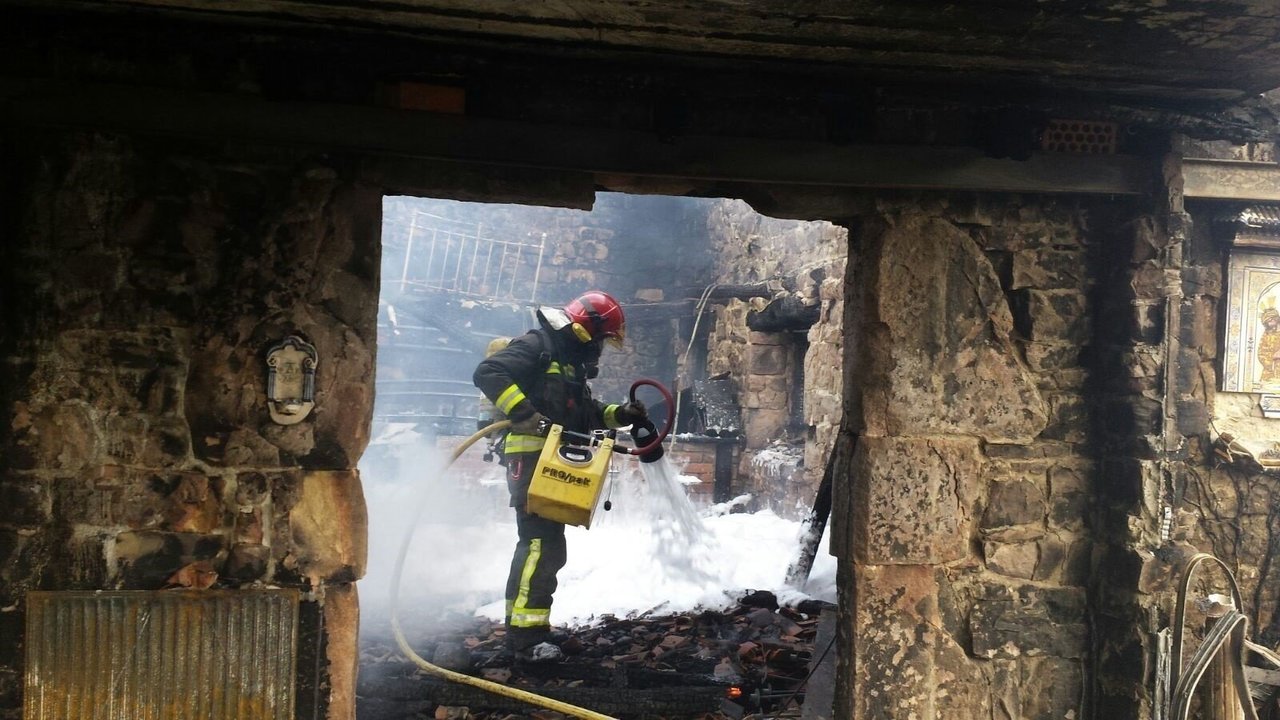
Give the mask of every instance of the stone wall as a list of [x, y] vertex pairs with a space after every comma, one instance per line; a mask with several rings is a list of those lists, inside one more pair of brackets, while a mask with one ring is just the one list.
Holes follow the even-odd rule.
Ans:
[[[1280, 420], [1264, 418], [1259, 405], [1260, 394], [1221, 391], [1219, 381], [1222, 364], [1220, 342], [1228, 290], [1223, 272], [1229, 249], [1229, 237], [1213, 225], [1218, 208], [1202, 207], [1193, 212], [1187, 261], [1184, 308], [1178, 336], [1185, 359], [1177, 378], [1182, 397], [1179, 429], [1185, 437], [1186, 471], [1177, 487], [1171, 488], [1174, 513], [1168, 526], [1169, 540], [1182, 557], [1196, 551], [1212, 553], [1227, 563], [1239, 581], [1254, 640], [1275, 648], [1280, 642], [1280, 474], [1274, 469], [1264, 471], [1255, 460], [1274, 447], [1280, 430]], [[1226, 592], [1226, 579], [1208, 572], [1208, 583], [1219, 592]], [[1228, 454], [1226, 434], [1232, 437], [1230, 459]]]
[[[7, 321], [0, 345], [4, 365], [1, 497], [9, 506], [0, 524], [0, 712], [12, 717], [21, 703], [23, 595], [28, 590], [227, 588], [267, 585], [305, 588], [301, 653], [316, 659], [299, 680], [299, 718], [353, 717], [357, 601], [354, 586], [365, 565], [366, 515], [355, 464], [367, 443], [372, 405], [380, 191], [360, 182], [350, 166], [335, 158], [142, 140], [118, 134], [30, 134], [4, 147], [4, 163], [18, 180], [14, 193], [4, 193], [3, 302]], [[292, 333], [311, 341], [318, 351], [315, 409], [304, 421], [286, 427], [268, 419], [266, 349]]]
[[[1214, 448], [1220, 432], [1231, 430], [1271, 443], [1276, 423], [1258, 417], [1255, 395], [1219, 392], [1225, 313], [1225, 250], [1214, 229], [1214, 220], [1225, 208], [1211, 205], [1189, 206], [1182, 197], [1179, 158], [1171, 155], [1163, 165], [1166, 193], [1129, 221], [1111, 216], [1092, 224], [1108, 235], [1097, 297], [1100, 315], [1112, 320], [1095, 328], [1092, 432], [1099, 460], [1093, 523], [1097, 544], [1091, 594], [1096, 671], [1095, 705], [1136, 717], [1154, 716], [1163, 692], [1156, 669], [1167, 661], [1168, 650], [1159, 643], [1171, 633], [1174, 590], [1186, 561], [1196, 552], [1210, 552], [1225, 561], [1239, 580], [1254, 639], [1273, 645], [1280, 639], [1274, 559], [1280, 544], [1274, 501], [1278, 481], [1252, 466], [1224, 464]], [[1267, 144], [1236, 148], [1183, 142], [1183, 151], [1225, 159], [1269, 158], [1273, 149]], [[1211, 570], [1201, 573], [1204, 592], [1228, 592], [1227, 579]]]
[[[1159, 518], [1165, 552], [1171, 563], [1183, 560], [1195, 552], [1209, 552], [1225, 561], [1239, 581], [1254, 640], [1273, 647], [1280, 643], [1280, 495], [1280, 477], [1259, 467], [1254, 460], [1275, 443], [1280, 421], [1262, 417], [1257, 393], [1221, 392], [1228, 287], [1225, 272], [1234, 230], [1220, 224], [1220, 216], [1237, 210], [1239, 206], [1203, 203], [1189, 207], [1182, 216], [1179, 253], [1182, 260], [1176, 324], [1164, 323], [1175, 332], [1169, 339], [1177, 354], [1177, 371], [1169, 378], [1176, 395], [1176, 433], [1180, 460], [1172, 477], [1148, 480], [1159, 489]], [[1262, 162], [1275, 162], [1275, 143], [1230, 144], [1223, 142], [1199, 142], [1183, 138], [1175, 147], [1185, 157]], [[1226, 592], [1226, 579], [1212, 571], [1204, 573], [1208, 591]], [[1223, 434], [1232, 435], [1237, 453], [1227, 448]], [[1165, 582], [1171, 578], [1156, 576], [1154, 580]]]
[[716, 482], [717, 452], [729, 452], [729, 462], [733, 463], [740, 449], [732, 444], [722, 447], [722, 442], [709, 438], [681, 436], [667, 441], [668, 455], [681, 475], [697, 478], [700, 482], [685, 484], [685, 489], [691, 500], [698, 508], [715, 502]]
[[[1138, 718], [1149, 714], [1153, 608], [1158, 610], [1160, 495], [1163, 479], [1200, 463], [1208, 451], [1192, 444], [1180, 460], [1164, 454], [1166, 326], [1176, 316], [1183, 374], [1170, 390], [1181, 402], [1178, 438], [1203, 434], [1194, 408], [1209, 398], [1215, 288], [1212, 271], [1178, 270], [1180, 235], [1130, 203], [1020, 197], [900, 196], [857, 206], [855, 276], [826, 275], [810, 290], [824, 308], [811, 335], [805, 374], [832, 379], [837, 361], [814, 361], [813, 347], [856, 347], [837, 394], [825, 380], [806, 385], [806, 434], [833, 433], [843, 405], [846, 429], [859, 435], [851, 473], [840, 476], [832, 537], [840, 558], [844, 648], [841, 707], [861, 717], [940, 716], [1003, 712], [1024, 718], [1085, 716], [1102, 703]], [[350, 705], [356, 600], [352, 582], [363, 570], [363, 511], [354, 464], [367, 442], [378, 260], [376, 236], [381, 189], [339, 158], [146, 142], [122, 135], [39, 135], [4, 151], [21, 182], [6, 196], [3, 299], [8, 319], [0, 343], [8, 372], [0, 388], [10, 421], [0, 431], [7, 464], [0, 490], [13, 509], [0, 524], [0, 572], [5, 582], [0, 706], [14, 716], [20, 702], [22, 594], [25, 590], [281, 584], [310, 589], [303, 639], [325, 670], [309, 680], [321, 699], [308, 716], [339, 717]], [[264, 348], [292, 331], [315, 341], [320, 353], [318, 408], [298, 426], [274, 426], [264, 414]], [[1254, 539], [1272, 536], [1265, 478], [1250, 480], [1251, 506], [1230, 506], [1237, 478], [1222, 469], [1194, 481], [1220, 499], [1221, 516], [1182, 515], [1178, 525], [1187, 543], [1232, 549], [1225, 530], [1240, 516]], [[1275, 616], [1265, 549], [1252, 543], [1235, 556], [1265, 626]], [[757, 367], [749, 354], [774, 345], [724, 324], [723, 368]], [[1214, 266], [1208, 250], [1193, 265]]]
[[783, 504], [800, 503], [811, 505], [815, 489], [821, 481], [841, 429], [845, 400], [844, 370], [846, 361], [844, 341], [845, 332], [844, 303], [846, 276], [852, 275], [847, 266], [858, 259], [848, 251], [847, 231], [841, 247], [836, 249], [836, 257], [840, 258], [842, 249], [847, 259], [844, 263], [836, 262], [814, 290], [820, 312], [819, 319], [810, 329], [808, 335], [808, 350], [804, 358], [804, 418], [808, 427], [803, 455], [804, 481], [799, 483], [801, 495], [792, 494]]
[[[714, 306], [715, 322], [707, 334], [707, 375], [728, 374], [738, 382], [745, 448], [735, 492], [753, 492], [761, 503], [789, 515], [801, 514], [812, 501], [832, 448], [842, 410], [842, 291], [848, 250], [846, 230], [830, 223], [781, 220], [760, 215], [740, 200], [721, 200], [707, 219], [714, 263], [712, 278], [725, 285], [775, 281], [780, 295], [790, 294], [819, 310], [819, 320], [804, 333], [751, 331], [747, 326], [747, 315], [764, 309], [771, 299], [733, 300]], [[796, 473], [760, 472], [770, 463], [752, 462], [756, 454], [776, 442], [802, 449], [803, 463]], [[802, 371], [803, 386], [796, 386]], [[792, 422], [798, 414], [802, 423]]]
[[832, 548], [854, 568], [840, 594], [852, 651], [840, 659], [851, 691], [841, 697], [838, 715], [866, 718], [939, 717], [1085, 718], [1086, 669], [1098, 658], [1089, 626], [1090, 579], [1095, 543], [1090, 527], [1097, 463], [1090, 430], [1097, 397], [1091, 387], [1090, 353], [1100, 343], [1094, 331], [1101, 247], [1109, 241], [1117, 205], [1031, 197], [887, 197], [857, 223], [858, 264], [845, 306], [849, 347], [857, 348], [845, 379], [855, 391], [847, 427], [859, 434], [847, 481], [837, 485]]
[[[1102, 702], [1136, 718], [1149, 714], [1153, 608], [1158, 608], [1160, 483], [1208, 455], [1192, 444], [1180, 460], [1164, 454], [1166, 327], [1176, 316], [1178, 368], [1190, 368], [1170, 390], [1182, 402], [1178, 438], [1201, 435], [1193, 401], [1207, 402], [1214, 286], [1212, 271], [1182, 270], [1175, 220], [1115, 200], [889, 195], [854, 221], [857, 270], [848, 282], [834, 273], [813, 284], [824, 311], [810, 344], [859, 349], [841, 375], [843, 404], [823, 380], [806, 399], [807, 424], [830, 423], [842, 403], [846, 429], [859, 435], [851, 473], [840, 476], [832, 537], [841, 560], [843, 708], [861, 717], [962, 716], [1001, 712], [1024, 717], [1085, 716]], [[47, 135], [4, 149], [20, 180], [6, 202], [3, 298], [8, 319], [0, 343], [8, 372], [0, 388], [10, 421], [0, 435], [7, 461], [1, 490], [13, 509], [0, 524], [0, 570], [5, 582], [0, 706], [13, 715], [20, 700], [22, 594], [26, 589], [155, 588], [178, 584], [238, 587], [263, 582], [309, 588], [305, 643], [324, 658], [316, 718], [349, 709], [356, 601], [352, 582], [363, 569], [363, 512], [354, 464], [367, 440], [378, 258], [376, 236], [380, 190], [338, 158], [152, 143], [109, 134]], [[318, 408], [301, 426], [275, 426], [265, 416], [263, 350], [291, 331], [315, 341], [320, 355]], [[1267, 488], [1257, 478], [1242, 516], [1253, 538], [1270, 537]], [[1188, 542], [1218, 546], [1235, 515], [1180, 521]], [[1271, 570], [1258, 544], [1237, 555], [1249, 593], [1258, 593]], [[1199, 484], [1221, 497], [1231, 473], [1220, 471]], [[814, 362], [807, 375], [835, 374], [836, 363]], [[1208, 251], [1192, 264], [1213, 267]]]

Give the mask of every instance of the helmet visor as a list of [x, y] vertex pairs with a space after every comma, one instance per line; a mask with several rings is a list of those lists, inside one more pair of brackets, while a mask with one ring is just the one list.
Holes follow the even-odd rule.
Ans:
[[605, 335], [605, 341], [613, 348], [619, 350], [623, 348], [625, 336], [625, 322], [618, 326], [616, 332], [610, 332]]

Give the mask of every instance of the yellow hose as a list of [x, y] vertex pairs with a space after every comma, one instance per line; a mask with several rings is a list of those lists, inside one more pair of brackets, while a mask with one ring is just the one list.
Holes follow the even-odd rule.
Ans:
[[[425, 660], [413, 651], [404, 636], [398, 620], [398, 598], [402, 572], [414, 529], [412, 523], [406, 533], [393, 574], [391, 593], [391, 624], [396, 641], [402, 653], [413, 662], [428, 673], [445, 679], [474, 687], [585, 720], [616, 720], [609, 716], [533, 693], [439, 667]], [[511, 423], [503, 419], [473, 434], [455, 449], [445, 467], [449, 467], [464, 451], [481, 438], [494, 431], [505, 429]], [[424, 498], [422, 504], [413, 516], [415, 521], [422, 513], [429, 498]]]

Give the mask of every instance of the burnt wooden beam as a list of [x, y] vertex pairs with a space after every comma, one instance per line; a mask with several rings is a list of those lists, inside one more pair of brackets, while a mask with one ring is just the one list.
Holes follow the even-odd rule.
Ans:
[[846, 457], [845, 448], [856, 441], [854, 436], [842, 434], [837, 435], [836, 444], [827, 461], [823, 476], [810, 511], [802, 523], [800, 554], [787, 570], [786, 584], [802, 589], [809, 578], [832, 507], [833, 487], [836, 465]]
[[755, 283], [735, 284], [719, 284], [712, 288], [707, 296], [709, 300], [723, 300], [734, 299], [747, 300], [755, 298], [773, 298], [782, 292], [792, 289], [794, 284], [789, 281], [781, 281], [776, 280]]
[[750, 330], [762, 332], [806, 331], [820, 318], [822, 308], [818, 305], [807, 305], [799, 298], [792, 295], [788, 295], [770, 302], [763, 310], [747, 313], [746, 324]]
[[[687, 290], [692, 294], [696, 294], [697, 298], [663, 302], [624, 304], [623, 307], [629, 322], [644, 323], [661, 321], [678, 318], [691, 317], [696, 310], [703, 291]], [[731, 299], [748, 300], [756, 298], [770, 299], [792, 288], [794, 284], [788, 280], [783, 282], [773, 281], [753, 283], [717, 285], [706, 293], [708, 302], [722, 303]]]
[[368, 106], [296, 101], [273, 101], [251, 96], [105, 84], [71, 84], [58, 81], [0, 78], [0, 124], [19, 127], [70, 127], [307, 148], [323, 151], [417, 158], [548, 170], [722, 181], [850, 187], [1133, 195], [1145, 193], [1153, 175], [1141, 159], [1127, 156], [1082, 156], [1036, 153], [1026, 160], [995, 159], [973, 148], [872, 145], [835, 145], [821, 142], [716, 136], [683, 136], [662, 141], [655, 133], [632, 130], [559, 126]]
[[8, 0], [9, 4], [48, 6], [74, 12], [136, 16], [146, 12], [273, 26], [287, 25], [343, 32], [402, 33], [472, 45], [513, 44], [530, 53], [577, 52], [585, 57], [606, 58], [627, 54], [672, 55], [694, 60], [845, 68], [891, 78], [981, 76], [991, 84], [1046, 85], [1072, 91], [1232, 102], [1280, 85], [1273, 40], [1280, 31], [1280, 15], [1264, 0], [1183, 3], [1167, 9], [1163, 3], [992, 4], [954, 3], [943, 13], [926, 3], [886, 3], [873, 0], [820, 0], [792, 8], [765, 1], [711, 0], [695, 3], [644, 3], [633, 0], [566, 0], [551, 4], [450, 0], [174, 0]]
[[635, 324], [643, 324], [659, 322], [680, 318], [691, 317], [695, 309], [695, 300], [681, 300], [678, 301], [631, 304], [624, 303], [622, 307], [628, 322]]

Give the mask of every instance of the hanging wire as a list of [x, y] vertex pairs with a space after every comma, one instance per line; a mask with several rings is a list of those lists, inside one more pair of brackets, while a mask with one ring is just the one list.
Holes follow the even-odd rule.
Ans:
[[[697, 304], [694, 324], [692, 330], [690, 339], [683, 356], [681, 363], [681, 373], [676, 377], [675, 390], [675, 424], [679, 423], [682, 392], [681, 377], [689, 374], [688, 362], [691, 350], [696, 340], [701, 319], [710, 295], [719, 285], [718, 281], [707, 286], [702, 293]], [[671, 449], [674, 452], [679, 437], [678, 433], [673, 433]]]

